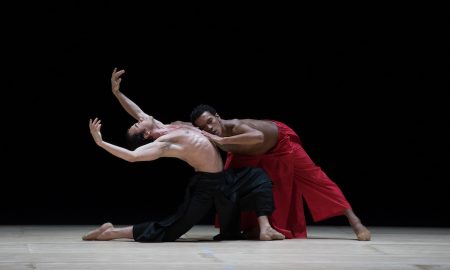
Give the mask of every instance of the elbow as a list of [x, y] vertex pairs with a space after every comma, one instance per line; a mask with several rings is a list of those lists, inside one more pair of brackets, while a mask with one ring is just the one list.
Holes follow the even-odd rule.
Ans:
[[131, 155], [127, 157], [126, 160], [127, 161], [131, 163], [137, 162], [138, 161], [138, 157], [135, 155]]
[[262, 143], [264, 142], [264, 138], [265, 138], [263, 133], [262, 132], [258, 132], [258, 133], [255, 137], [256, 143]]

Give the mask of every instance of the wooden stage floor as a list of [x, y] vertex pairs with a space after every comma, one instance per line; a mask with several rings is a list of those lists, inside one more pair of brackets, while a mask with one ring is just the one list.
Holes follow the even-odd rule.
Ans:
[[89, 241], [81, 241], [81, 235], [98, 226], [28, 226], [18, 225], [16, 226], [0, 226], [0, 269], [94, 269], [98, 270], [131, 269], [174, 269], [199, 270], [204, 269], [213, 270], [217, 269], [226, 270], [249, 269], [264, 270], [293, 269], [297, 270], [316, 269], [341, 269], [346, 270], [377, 269], [421, 270], [450, 269], [450, 228], [370, 227], [372, 234], [372, 241], [364, 242], [356, 241], [350, 227], [326, 226], [308, 226], [309, 238], [266, 242], [262, 241], [229, 241], [217, 242], [210, 240], [218, 231], [211, 226], [196, 226], [179, 241], [170, 243], [138, 243], [126, 240], [116, 240], [107, 242]]

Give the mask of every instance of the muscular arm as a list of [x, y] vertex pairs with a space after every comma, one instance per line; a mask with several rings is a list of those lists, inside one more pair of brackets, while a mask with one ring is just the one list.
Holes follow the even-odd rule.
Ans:
[[117, 146], [107, 142], [103, 141], [100, 130], [101, 126], [101, 121], [97, 118], [89, 122], [90, 131], [97, 145], [104, 149], [111, 154], [126, 161], [130, 162], [145, 161], [149, 161], [157, 159], [163, 156], [166, 151], [170, 147], [170, 143], [166, 142], [161, 142], [157, 141], [142, 146], [132, 151], [122, 147]]
[[228, 137], [221, 137], [202, 131], [203, 134], [212, 140], [216, 143], [220, 145], [235, 144], [239, 144], [243, 145], [248, 144], [256, 144], [264, 142], [264, 134], [260, 131], [253, 128], [245, 124], [240, 124], [233, 127], [232, 132], [233, 135]]
[[120, 84], [122, 79], [121, 77], [125, 72], [125, 70], [121, 70], [117, 71], [117, 68], [114, 68], [111, 78], [112, 91], [115, 96], [121, 105], [125, 110], [125, 111], [138, 121], [151, 118], [151, 116], [143, 112], [141, 108], [135, 103], [123, 94], [120, 90]]

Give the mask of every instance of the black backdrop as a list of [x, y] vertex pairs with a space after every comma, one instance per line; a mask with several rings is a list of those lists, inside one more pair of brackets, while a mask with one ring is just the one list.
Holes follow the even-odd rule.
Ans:
[[[121, 108], [110, 91], [110, 74], [114, 67], [127, 69], [121, 86], [124, 93], [161, 121], [188, 120], [190, 110], [200, 102], [216, 106], [223, 118], [270, 118], [285, 122], [299, 133], [309, 154], [341, 188], [357, 213], [367, 225], [404, 226], [450, 226], [450, 203], [447, 192], [449, 151], [448, 84], [448, 43], [441, 29], [448, 23], [444, 16], [418, 7], [413, 11], [383, 7], [378, 11], [362, 8], [357, 12], [338, 11], [333, 7], [314, 9], [287, 7], [166, 7], [105, 4], [66, 4], [12, 8], [7, 16], [3, 42], [4, 54], [2, 86], [2, 139], [1, 224], [95, 224], [107, 221], [125, 224], [160, 218], [173, 212], [182, 199], [184, 187], [193, 171], [180, 160], [168, 159], [133, 164], [117, 159], [95, 145], [88, 131], [88, 118], [101, 117], [104, 140], [124, 145], [124, 131], [134, 121]], [[319, 224], [345, 224], [345, 219], [337, 217]], [[211, 215], [202, 222], [211, 222]]]

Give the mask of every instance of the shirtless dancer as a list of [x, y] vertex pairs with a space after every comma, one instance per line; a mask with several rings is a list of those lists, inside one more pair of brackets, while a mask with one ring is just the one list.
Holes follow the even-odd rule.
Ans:
[[[236, 119], [226, 120], [221, 118], [214, 108], [208, 105], [199, 105], [191, 112], [191, 121], [193, 125], [198, 127], [204, 131], [204, 135], [208, 137], [223, 150], [228, 152], [225, 168], [256, 167], [263, 168], [273, 181], [273, 192], [276, 209], [271, 217], [271, 225], [288, 238], [303, 238], [307, 237], [302, 197], [304, 198], [311, 212], [314, 221], [318, 221], [335, 216], [342, 215], [346, 216], [359, 241], [368, 241], [371, 237], [371, 233], [354, 213], [350, 205], [339, 188], [319, 167], [315, 165], [302, 146], [299, 136], [290, 128], [286, 125], [277, 121], [249, 119]], [[257, 226], [255, 216], [242, 214], [241, 220], [243, 229], [249, 232]]]
[[176, 214], [158, 222], [148, 222], [122, 228], [116, 228], [110, 223], [106, 223], [83, 236], [83, 240], [111, 240], [121, 238], [133, 239], [140, 242], [157, 242], [174, 241], [189, 230], [203, 218], [214, 205], [221, 216], [221, 239], [236, 239], [239, 232], [239, 210], [255, 211], [260, 229], [259, 240], [283, 240], [285, 236], [274, 230], [269, 223], [268, 216], [272, 213], [273, 209], [271, 182], [263, 170], [255, 168], [234, 169], [224, 171], [221, 157], [216, 147], [197, 128], [173, 124], [164, 124], [153, 117], [143, 112], [138, 106], [119, 91], [121, 76], [124, 72], [114, 69], [111, 80], [113, 92], [126, 111], [138, 121], [128, 129], [128, 136], [132, 144], [138, 147], [133, 150], [129, 150], [104, 141], [100, 132], [101, 122], [97, 118], [89, 121], [90, 131], [97, 145], [115, 156], [130, 162], [149, 161], [164, 157], [169, 157], [181, 159], [193, 167], [196, 172], [187, 188], [185, 201], [179, 208]]

